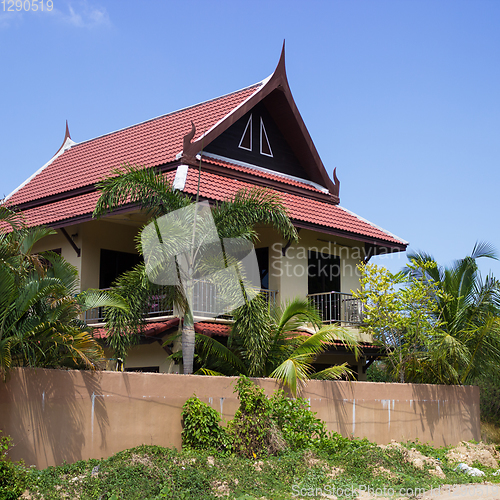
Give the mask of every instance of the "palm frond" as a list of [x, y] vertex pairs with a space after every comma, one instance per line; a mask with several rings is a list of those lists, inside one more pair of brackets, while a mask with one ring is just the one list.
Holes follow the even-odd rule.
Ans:
[[295, 358], [291, 358], [280, 364], [270, 375], [270, 377], [275, 379], [280, 382], [285, 386], [288, 387], [294, 396], [297, 394], [297, 390], [303, 386], [309, 375], [312, 370], [312, 366], [306, 362]]
[[156, 217], [174, 210], [187, 206], [190, 202], [189, 198], [181, 192], [172, 189], [172, 185], [165, 176], [150, 168], [140, 167], [126, 163], [120, 168], [114, 169], [110, 176], [98, 183], [96, 187], [100, 190], [101, 195], [96, 205], [93, 216], [97, 218], [125, 204], [137, 204], [152, 216]]
[[247, 234], [254, 234], [253, 227], [257, 224], [263, 224], [270, 225], [288, 241], [297, 241], [298, 237], [296, 229], [291, 222], [281, 198], [276, 192], [265, 188], [256, 187], [251, 189], [244, 189], [239, 191], [231, 198], [215, 206], [213, 210], [213, 217], [220, 235], [223, 238], [243, 236]]
[[343, 378], [354, 379], [354, 372], [348, 367], [347, 363], [343, 363], [343, 364], [330, 367], [327, 368], [318, 372], [312, 373], [310, 376], [311, 379], [318, 380], [337, 380]]
[[483, 258], [484, 257], [493, 259], [498, 260], [498, 252], [495, 247], [491, 244], [483, 241], [479, 241], [475, 243], [472, 253], [470, 257], [475, 260], [479, 258]]
[[197, 334], [195, 336], [199, 354], [208, 357], [214, 357], [220, 360], [234, 368], [238, 374], [248, 375], [247, 370], [245, 365], [238, 356], [225, 346], [213, 338], [203, 335]]
[[320, 328], [322, 324], [321, 318], [317, 309], [308, 299], [296, 298], [285, 303], [284, 307], [277, 305], [275, 308], [271, 309], [271, 314], [275, 321], [277, 330], [283, 332], [294, 331], [301, 326], [309, 324], [316, 329]]

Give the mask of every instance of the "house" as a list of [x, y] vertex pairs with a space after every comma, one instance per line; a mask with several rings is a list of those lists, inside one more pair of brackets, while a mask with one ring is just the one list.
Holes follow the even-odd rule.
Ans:
[[[269, 300], [283, 301], [298, 296], [309, 296], [319, 308], [325, 322], [343, 324], [355, 329], [360, 322], [362, 310], [350, 293], [359, 286], [356, 265], [374, 255], [406, 250], [406, 242], [340, 206], [340, 184], [334, 169], [332, 180], [328, 175], [293, 99], [287, 80], [283, 50], [276, 69], [270, 77], [247, 88], [86, 141], [77, 143], [72, 140], [67, 126], [64, 142], [53, 158], [9, 195], [4, 202], [23, 211], [29, 225], [45, 224], [57, 230], [57, 234], [43, 239], [36, 251], [57, 250], [80, 272], [82, 289], [109, 287], [116, 277], [139, 261], [134, 239], [147, 219], [135, 206], [126, 205], [105, 218], [94, 220], [91, 215], [99, 197], [95, 184], [124, 162], [160, 170], [184, 192], [193, 196], [197, 190], [199, 157], [201, 161], [200, 198], [214, 202], [228, 198], [242, 188], [263, 186], [279, 193], [300, 235], [299, 244], [283, 241], [269, 227], [257, 227], [259, 238], [256, 244], [262, 287]], [[124, 368], [166, 372], [178, 372], [180, 368], [168, 360], [161, 339], [179, 325], [172, 309], [158, 308], [152, 299], [149, 321], [140, 346], [133, 348]], [[363, 342], [363, 357], [358, 363], [339, 345], [321, 358], [320, 363], [352, 362], [361, 380], [368, 359], [374, 359], [380, 353], [367, 337], [359, 337]], [[208, 297], [195, 311], [196, 332], [223, 337], [228, 335], [228, 320], [207, 318], [211, 302]], [[99, 311], [86, 319], [97, 326], [103, 326]]]

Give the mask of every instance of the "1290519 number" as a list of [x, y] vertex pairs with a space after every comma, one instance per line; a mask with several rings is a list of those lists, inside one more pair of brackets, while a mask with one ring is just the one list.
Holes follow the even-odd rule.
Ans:
[[4, 12], [34, 11], [53, 11], [53, 0], [1, 0], [0, 3]]

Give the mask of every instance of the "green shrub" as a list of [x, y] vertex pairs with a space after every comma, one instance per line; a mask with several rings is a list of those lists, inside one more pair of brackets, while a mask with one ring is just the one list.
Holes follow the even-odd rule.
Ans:
[[183, 420], [182, 440], [183, 446], [193, 449], [202, 450], [213, 450], [221, 452], [230, 451], [230, 440], [225, 429], [220, 424], [221, 419], [219, 413], [214, 409], [201, 401], [195, 396], [187, 400], [183, 407], [181, 415]]
[[309, 409], [309, 403], [306, 399], [300, 398], [292, 399], [286, 396], [283, 390], [279, 390], [270, 399], [271, 411], [271, 415], [280, 429], [287, 444], [293, 450], [302, 450], [314, 446], [315, 442], [319, 439], [325, 438], [327, 434], [325, 423], [314, 415], [317, 415]]
[[386, 364], [382, 361], [376, 361], [371, 364], [366, 373], [367, 377], [367, 381], [374, 382], [395, 382], [394, 378], [388, 373]]
[[184, 428], [182, 432], [183, 446], [197, 450], [232, 451], [237, 455], [249, 458], [272, 456], [287, 449], [298, 451], [309, 449], [319, 450], [330, 456], [371, 443], [366, 440], [345, 438], [336, 433], [328, 433], [325, 423], [310, 410], [308, 400], [301, 398], [289, 398], [282, 390], [276, 391], [270, 399], [266, 396], [263, 389], [258, 387], [245, 376], [240, 376], [235, 389], [241, 404], [225, 430], [220, 424], [220, 416], [215, 410], [195, 397], [190, 398], [183, 407], [182, 415]]
[[365, 438], [344, 437], [338, 433], [332, 432], [326, 435], [321, 437], [314, 442], [315, 448], [325, 453], [330, 457], [337, 456], [340, 454], [347, 454], [359, 448], [376, 446]]
[[15, 500], [23, 493], [24, 489], [25, 478], [24, 469], [19, 465], [13, 463], [7, 456], [8, 451], [11, 446], [11, 438], [8, 436], [0, 436], [0, 499], [5, 500]]
[[245, 376], [240, 376], [236, 385], [236, 389], [240, 402], [240, 406], [236, 412], [233, 420], [228, 423], [228, 431], [232, 437], [234, 450], [238, 455], [250, 458], [273, 455], [285, 449], [286, 444], [281, 431], [272, 417], [272, 406], [263, 389], [259, 388]]

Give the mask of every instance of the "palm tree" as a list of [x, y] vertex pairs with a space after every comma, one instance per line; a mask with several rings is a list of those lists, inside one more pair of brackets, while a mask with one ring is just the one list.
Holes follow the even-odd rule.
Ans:
[[[440, 329], [435, 332], [426, 351], [422, 355], [421, 365], [422, 381], [462, 384], [469, 383], [479, 375], [498, 370], [500, 363], [500, 291], [499, 282], [490, 275], [483, 279], [478, 268], [477, 259], [484, 258], [498, 259], [494, 248], [486, 243], [476, 243], [470, 256], [458, 260], [449, 267], [442, 266], [426, 267], [425, 277], [435, 283], [440, 293], [436, 295], [437, 313], [440, 317]], [[416, 253], [408, 256], [417, 263], [434, 262], [433, 257], [425, 253]]]
[[[93, 215], [98, 217], [127, 203], [135, 204], [149, 215], [158, 229], [158, 220], [162, 216], [193, 205], [191, 197], [173, 188], [165, 176], [151, 169], [140, 168], [126, 164], [122, 168], [112, 171], [111, 176], [98, 183], [101, 195]], [[276, 193], [266, 189], [255, 188], [240, 191], [230, 198], [211, 207], [211, 216], [220, 239], [229, 238], [238, 238], [253, 241], [257, 235], [253, 227], [257, 224], [271, 225], [285, 240], [297, 241], [297, 232], [290, 220], [280, 198]], [[193, 366], [195, 339], [193, 311], [189, 305], [191, 301], [192, 280], [198, 276], [207, 274], [208, 270], [195, 266], [201, 262], [206, 267], [210, 262], [194, 259], [200, 247], [192, 244], [187, 257], [188, 276], [185, 282], [188, 286], [176, 285], [170, 293], [180, 311], [183, 320], [182, 331], [182, 342], [184, 373], [188, 374], [193, 372]], [[135, 314], [128, 318], [118, 315], [107, 318], [112, 337], [117, 335], [123, 339], [123, 326], [130, 332], [136, 330], [142, 321], [139, 317], [151, 285], [146, 283], [145, 266], [138, 266], [120, 282], [137, 283], [128, 288], [137, 290], [135, 295], [140, 301]], [[163, 254], [169, 256], [175, 256], [179, 247], [179, 239], [186, 236], [185, 227], [172, 227], [172, 233], [179, 237], [169, 237], [161, 241]], [[194, 222], [188, 221], [193, 229], [193, 242], [196, 225], [196, 208], [194, 208]], [[139, 243], [139, 249], [143, 254], [143, 246]]]
[[[341, 341], [352, 350], [357, 358], [359, 354], [358, 343], [354, 336], [344, 329], [334, 325], [323, 326], [317, 309], [306, 299], [297, 298], [284, 305], [271, 307], [260, 296], [235, 311], [233, 324], [226, 347], [215, 339], [202, 335], [197, 335], [198, 359], [203, 366], [196, 373], [210, 375], [244, 375], [252, 377], [269, 377], [278, 380], [294, 394], [310, 379], [330, 380], [352, 376], [352, 371], [344, 364], [330, 367], [318, 372], [314, 371], [313, 363], [319, 354], [326, 351], [332, 342]], [[179, 353], [174, 353], [173, 358], [177, 357]], [[171, 338], [166, 341], [171, 342]]]
[[76, 268], [68, 263], [59, 255], [53, 252], [36, 254], [31, 251], [36, 242], [55, 231], [42, 227], [28, 228], [23, 225], [21, 216], [0, 206], [1, 229], [0, 234], [0, 372], [6, 372], [11, 366], [52, 367], [63, 366], [96, 368], [103, 358], [103, 351], [80, 316], [87, 309], [103, 306], [113, 306], [127, 309], [123, 300], [103, 291], [89, 291], [77, 294], [78, 276]]

